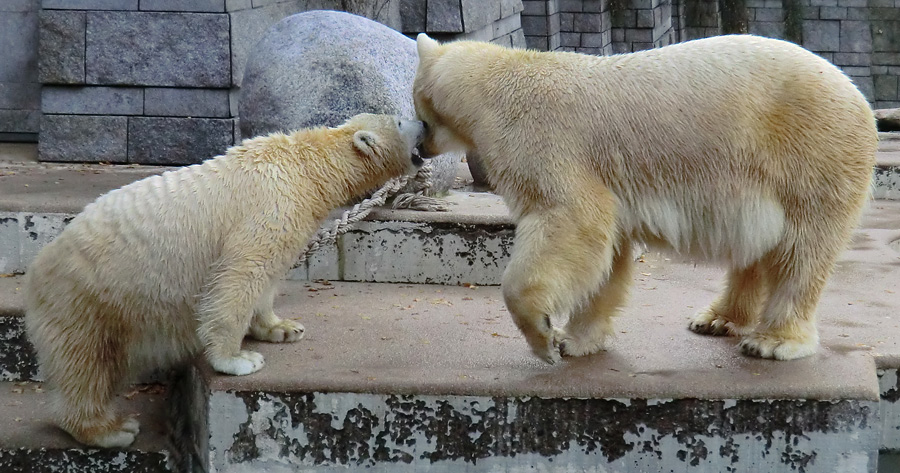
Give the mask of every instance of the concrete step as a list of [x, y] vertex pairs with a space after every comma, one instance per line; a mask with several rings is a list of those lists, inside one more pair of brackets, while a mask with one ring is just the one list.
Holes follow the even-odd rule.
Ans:
[[55, 472], [82, 473], [157, 473], [185, 471], [181, 466], [171, 438], [172, 429], [168, 426], [167, 397], [163, 386], [136, 386], [118, 398], [116, 403], [124, 412], [136, 414], [141, 422], [141, 432], [134, 445], [126, 449], [105, 449], [87, 448], [75, 442], [68, 434], [51, 424], [49, 395], [38, 382], [0, 382], [0, 471], [7, 473], [48, 473]]
[[[899, 323], [883, 321], [896, 313], [879, 305], [890, 298], [880, 293], [869, 303], [859, 302], [855, 286], [832, 290], [822, 303], [822, 352], [809, 359], [780, 363], [739, 356], [734, 339], [697, 336], [685, 329], [692, 311], [711, 301], [722, 274], [716, 271], [645, 257], [631, 303], [617, 322], [616, 335], [607, 352], [550, 366], [534, 359], [503, 308], [499, 289], [418, 285], [414, 286], [335, 282], [328, 286], [287, 284], [278, 302], [278, 313], [304, 322], [308, 336], [295, 345], [247, 344], [267, 356], [267, 367], [247, 377], [217, 376], [197, 367], [192, 382], [210, 396], [191, 410], [207, 409], [209, 441], [195, 449], [209, 452], [210, 469], [218, 472], [371, 469], [375, 471], [567, 471], [679, 471], [702, 472], [745, 471], [874, 471], [881, 440], [877, 360], [898, 352], [900, 340], [885, 334]], [[892, 283], [872, 281], [864, 297], [883, 291]], [[855, 304], [852, 321], [846, 320], [850, 303]]]

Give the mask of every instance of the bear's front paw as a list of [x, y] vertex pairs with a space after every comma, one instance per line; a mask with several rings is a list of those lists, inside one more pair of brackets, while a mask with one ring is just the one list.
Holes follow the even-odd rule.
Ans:
[[526, 337], [533, 352], [537, 357], [550, 364], [555, 364], [561, 361], [560, 347], [559, 345], [562, 335], [560, 330], [556, 328], [552, 328], [549, 336], [542, 334], [535, 334], [539, 335], [532, 338]]
[[279, 319], [278, 323], [272, 326], [251, 325], [250, 329], [250, 333], [253, 338], [260, 341], [266, 341], [276, 343], [296, 341], [303, 337], [305, 330], [304, 326], [298, 322], [291, 320]]
[[747, 327], [741, 327], [715, 313], [712, 309], [706, 308], [696, 314], [689, 325], [689, 329], [694, 332], [702, 335], [725, 336], [741, 336], [749, 334], [752, 330]]
[[801, 358], [812, 355], [816, 352], [818, 343], [815, 339], [808, 340], [790, 339], [768, 335], [760, 334], [753, 334], [743, 338], [739, 346], [742, 352], [748, 356], [780, 360], [789, 360]]
[[561, 337], [558, 342], [560, 352], [562, 356], [577, 357], [589, 355], [605, 350], [605, 334], [601, 334], [593, 338], [589, 337], [581, 337], [567, 334], [563, 332]]
[[220, 373], [238, 376], [247, 375], [260, 370], [265, 365], [263, 356], [259, 353], [245, 350], [241, 350], [237, 356], [209, 359], [210, 363], [215, 371]]

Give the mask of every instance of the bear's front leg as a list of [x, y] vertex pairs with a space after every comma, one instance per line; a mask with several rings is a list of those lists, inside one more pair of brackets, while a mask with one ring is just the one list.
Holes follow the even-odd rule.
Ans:
[[264, 267], [251, 261], [233, 260], [224, 259], [215, 266], [220, 270], [211, 276], [205, 292], [198, 305], [197, 314], [199, 323], [198, 336], [205, 346], [205, 355], [213, 369], [220, 373], [239, 376], [253, 373], [264, 367], [264, 357], [259, 353], [241, 349], [241, 343], [249, 328], [255, 303], [270, 285], [270, 277], [264, 272]]
[[277, 289], [275, 283], [268, 288], [259, 300], [254, 308], [249, 334], [256, 340], [276, 343], [285, 342], [293, 342], [298, 340], [303, 337], [305, 330], [304, 326], [298, 322], [291, 320], [282, 319], [275, 315], [273, 309], [274, 294]]
[[[569, 317], [594, 293], [608, 281], [617, 244], [614, 201], [608, 193], [597, 190], [587, 202], [578, 202], [567, 205], [559, 205], [523, 216], [517, 222], [513, 254], [503, 277], [502, 286], [505, 303], [517, 326], [525, 337], [535, 355], [551, 364], [560, 361], [562, 355], [585, 355], [602, 349], [613, 307], [597, 306], [598, 310], [576, 315], [565, 331], [552, 326], [552, 319]], [[618, 306], [625, 294], [608, 294], [613, 306]], [[617, 283], [609, 286], [608, 291], [625, 291], [628, 285]]]

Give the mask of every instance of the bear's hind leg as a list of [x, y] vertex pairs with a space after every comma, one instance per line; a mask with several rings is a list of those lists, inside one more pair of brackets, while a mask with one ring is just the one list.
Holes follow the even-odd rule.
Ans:
[[729, 270], [725, 289], [711, 305], [696, 314], [689, 326], [690, 330], [699, 334], [743, 336], [749, 334], [755, 325], [764, 304], [768, 291], [765, 273], [760, 263], [756, 262], [745, 268]]
[[783, 249], [766, 256], [764, 260], [768, 270], [767, 278], [771, 281], [771, 294], [756, 328], [742, 339], [740, 346], [743, 353], [750, 356], [787, 360], [809, 356], [815, 353], [818, 345], [818, 336], [815, 313], [821, 294], [839, 252], [837, 241], [822, 241], [810, 236], [807, 240], [795, 242], [792, 248]]
[[251, 321], [249, 334], [255, 339], [261, 341], [265, 341], [277, 343], [282, 342], [291, 342], [296, 341], [303, 337], [305, 329], [302, 324], [292, 320], [282, 319], [275, 315], [273, 309], [273, 302], [274, 296], [277, 286], [273, 283], [259, 299], [253, 311], [253, 317]]
[[605, 349], [605, 339], [612, 334], [612, 318], [621, 308], [625, 304], [631, 282], [633, 266], [632, 245], [630, 241], [622, 240], [613, 259], [612, 267], [608, 281], [597, 290], [582, 307], [575, 310], [569, 320], [563, 332], [560, 344], [560, 351], [563, 356], [582, 356], [592, 354]]
[[615, 199], [608, 191], [595, 196], [596, 200], [585, 204], [560, 205], [525, 215], [518, 219], [513, 254], [503, 277], [502, 288], [505, 302], [513, 320], [526, 339], [535, 355], [549, 363], [557, 363], [561, 358], [559, 343], [564, 336], [562, 331], [553, 327], [552, 318], [568, 318], [578, 306], [586, 302], [591, 293], [603, 284], [610, 273], [616, 239]]
[[103, 346], [91, 347], [90, 353], [71, 354], [64, 358], [83, 361], [84, 366], [76, 367], [71, 366], [51, 368], [47, 370], [47, 379], [54, 388], [60, 426], [83, 444], [107, 448], [114, 447], [125, 447], [133, 443], [140, 429], [139, 423], [134, 417], [117, 415], [113, 407], [113, 401], [116, 393], [124, 381], [126, 357], [117, 347], [122, 348], [114, 342], [107, 340]]

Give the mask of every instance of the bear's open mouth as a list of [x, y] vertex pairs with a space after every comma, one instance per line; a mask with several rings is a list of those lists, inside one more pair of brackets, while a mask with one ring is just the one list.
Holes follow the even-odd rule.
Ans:
[[418, 146], [413, 149], [411, 159], [412, 163], [417, 167], [423, 166], [425, 162], [422, 155], [421, 150], [419, 146]]

